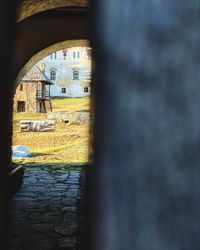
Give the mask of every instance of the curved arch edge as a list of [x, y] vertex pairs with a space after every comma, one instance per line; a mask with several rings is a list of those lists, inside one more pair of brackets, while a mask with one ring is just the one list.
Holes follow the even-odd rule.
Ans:
[[91, 46], [90, 41], [88, 40], [66, 40], [47, 47], [47, 48], [44, 49], [40, 51], [31, 58], [27, 62], [22, 68], [19, 72], [15, 81], [14, 85], [15, 89], [21, 81], [25, 75], [37, 62], [41, 60], [45, 57], [54, 52], [64, 49], [74, 47], [80, 47], [80, 46], [84, 47]]

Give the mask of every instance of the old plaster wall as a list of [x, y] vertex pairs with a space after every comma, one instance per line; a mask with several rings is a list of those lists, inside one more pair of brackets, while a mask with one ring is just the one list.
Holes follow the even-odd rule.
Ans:
[[[65, 54], [64, 50], [60, 50], [49, 55], [38, 62], [37, 61], [37, 66], [42, 69], [42, 70], [49, 79], [51, 79], [51, 73], [52, 69], [56, 71], [56, 76], [54, 80], [51, 80], [53, 84], [51, 87], [51, 96], [70, 97], [78, 97], [89, 96], [90, 94], [91, 71], [91, 67], [92, 61], [90, 55], [88, 57], [88, 50], [90, 51], [92, 50], [85, 47], [72, 47], [70, 48], [65, 48]], [[78, 72], [78, 80], [73, 80], [73, 76], [74, 68], [77, 68]], [[88, 92], [86, 92], [85, 87], [87, 87]], [[63, 87], [66, 91], [61, 91]]]

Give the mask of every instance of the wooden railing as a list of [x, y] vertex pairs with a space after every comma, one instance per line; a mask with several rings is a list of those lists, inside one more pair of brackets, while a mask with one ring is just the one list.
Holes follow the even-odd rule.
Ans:
[[37, 90], [37, 98], [42, 98], [43, 99], [50, 98], [50, 92], [49, 91], [45, 91]]

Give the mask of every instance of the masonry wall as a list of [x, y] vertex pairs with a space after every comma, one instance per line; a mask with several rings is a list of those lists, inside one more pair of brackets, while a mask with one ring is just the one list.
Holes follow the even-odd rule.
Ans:
[[37, 91], [37, 82], [28, 82], [22, 81], [21, 84], [23, 85], [23, 89], [21, 91], [20, 89], [20, 85], [18, 85], [14, 98], [14, 102], [13, 109], [14, 112], [17, 112], [18, 101], [24, 101], [25, 103], [25, 112], [36, 112], [37, 110], [37, 101], [36, 97]]

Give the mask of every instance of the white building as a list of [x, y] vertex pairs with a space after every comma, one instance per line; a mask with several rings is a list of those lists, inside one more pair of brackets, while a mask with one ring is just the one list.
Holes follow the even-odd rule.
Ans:
[[82, 97], [90, 95], [91, 86], [91, 68], [92, 64], [91, 55], [91, 47], [73, 47], [68, 49], [67, 49], [56, 52], [46, 57], [42, 60], [37, 63], [37, 65], [43, 73], [48, 76], [49, 80], [54, 83], [51, 90], [51, 96], [66, 97]]

